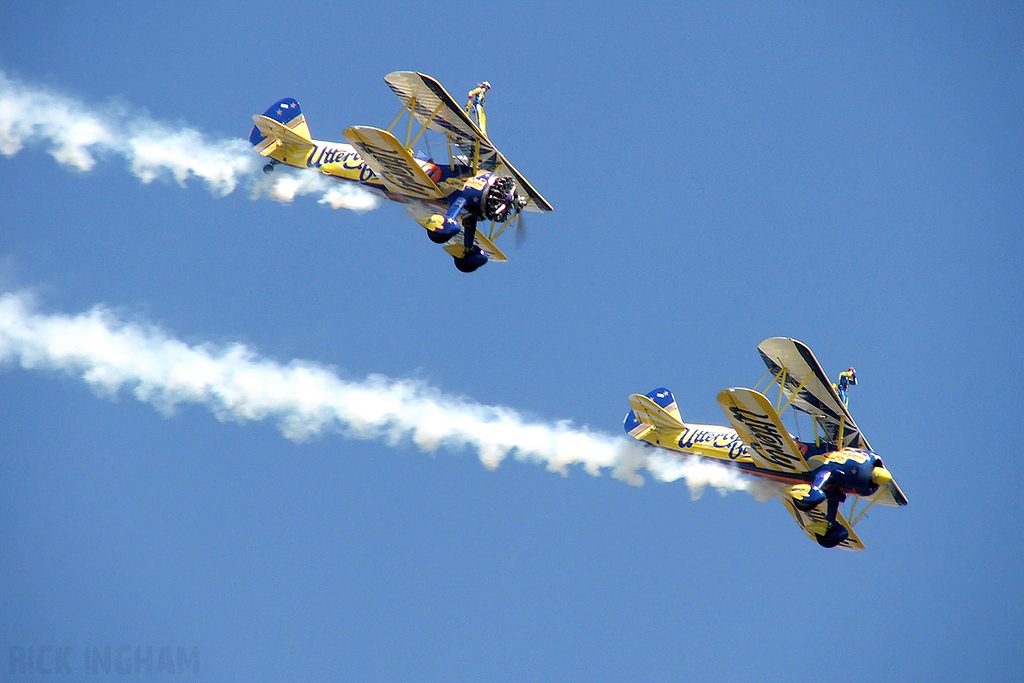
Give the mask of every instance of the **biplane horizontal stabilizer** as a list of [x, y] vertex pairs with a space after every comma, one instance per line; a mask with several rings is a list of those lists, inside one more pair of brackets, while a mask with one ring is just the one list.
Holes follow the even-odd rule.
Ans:
[[680, 436], [686, 431], [686, 426], [679, 417], [679, 412], [671, 392], [666, 389], [658, 389], [645, 396], [641, 393], [630, 394], [630, 406], [631, 410], [624, 423], [627, 433], [634, 438], [671, 449], [678, 445]]
[[304, 152], [307, 154], [314, 146], [310, 138], [304, 135], [298, 130], [294, 130], [283, 124], [265, 115], [253, 115], [254, 125], [266, 139], [260, 144], [256, 146], [256, 150], [262, 155], [267, 156], [279, 146], [291, 147], [298, 153]]
[[681, 431], [685, 429], [685, 425], [678, 416], [678, 410], [674, 414], [657, 403], [649, 397], [641, 394], [632, 394], [629, 398], [630, 405], [639, 421], [644, 424], [650, 425], [654, 427], [669, 430]]

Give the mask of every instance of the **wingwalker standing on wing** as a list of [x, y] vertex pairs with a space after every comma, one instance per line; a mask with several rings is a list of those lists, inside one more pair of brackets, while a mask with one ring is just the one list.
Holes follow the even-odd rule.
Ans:
[[[490, 84], [482, 82], [470, 100], [476, 120], [434, 78], [418, 72], [398, 71], [386, 75], [385, 81], [404, 106], [387, 130], [366, 126], [354, 126], [343, 131], [348, 144], [313, 140], [298, 102], [290, 97], [278, 101], [262, 115], [256, 115], [249, 139], [257, 152], [271, 160], [263, 167], [268, 174], [279, 164], [316, 170], [334, 180], [357, 183], [386, 198], [404, 203], [417, 222], [427, 230], [430, 240], [443, 246], [461, 272], [472, 272], [491, 260], [501, 262], [509, 260], [494, 243], [515, 219], [515, 231], [522, 233], [521, 211], [552, 211], [552, 207], [493, 145], [484, 131], [483, 103]], [[445, 136], [447, 160], [435, 160], [432, 155], [413, 151], [413, 147], [428, 130]], [[404, 143], [390, 131], [408, 113]], [[490, 221], [489, 230], [477, 229], [480, 221]], [[415, 120], [421, 129], [413, 136]]]
[[857, 385], [857, 381], [855, 369], [851, 366], [847, 371], [840, 373], [839, 382], [833, 385], [844, 405], [848, 405], [848, 387]]
[[468, 92], [468, 101], [466, 107], [466, 112], [471, 115], [482, 132], [486, 135], [486, 117], [484, 111], [484, 106], [487, 93], [491, 87], [488, 81], [483, 81], [474, 89]]
[[[893, 506], [907, 505], [907, 498], [874, 452], [851, 417], [835, 386], [830, 382], [808, 347], [792, 338], [773, 338], [763, 341], [758, 348], [774, 382], [779, 385], [778, 405], [774, 407], [765, 395], [753, 389], [733, 388], [722, 391], [717, 398], [732, 427], [684, 424], [672, 393], [665, 388], [630, 396], [631, 410], [624, 420], [624, 429], [629, 435], [653, 445], [695, 456], [727, 461], [747, 473], [782, 483], [781, 500], [808, 536], [824, 547], [859, 550], [864, 547], [852, 528], [875, 503]], [[813, 442], [796, 441], [782, 425], [779, 413], [790, 407], [813, 417], [815, 433]], [[838, 510], [850, 495], [869, 500], [868, 506], [855, 517], [857, 498], [848, 512], [852, 523]], [[856, 383], [852, 367], [839, 382]]]

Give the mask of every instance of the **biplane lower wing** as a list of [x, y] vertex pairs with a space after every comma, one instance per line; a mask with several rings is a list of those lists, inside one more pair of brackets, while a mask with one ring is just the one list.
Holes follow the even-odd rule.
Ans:
[[415, 199], [432, 200], [444, 199], [444, 195], [401, 142], [388, 131], [366, 126], [353, 126], [344, 131], [345, 138], [356, 148], [367, 165], [390, 192]]
[[[477, 231], [473, 242], [488, 256], [488, 259], [497, 262], [507, 262], [508, 258], [497, 247], [493, 242], [484, 235]], [[444, 245], [444, 250], [452, 256], [458, 258], [462, 258], [466, 257], [466, 250], [464, 242], [464, 231], [460, 230], [453, 239]]]
[[[474, 242], [488, 257], [488, 259], [497, 262], [508, 262], [507, 256], [485, 235], [480, 231], [476, 231]], [[465, 254], [465, 230], [461, 228], [444, 246], [444, 250], [452, 256], [458, 258], [463, 258]], [[414, 219], [423, 227], [429, 230], [428, 223], [430, 216], [421, 216]]]
[[[824, 429], [827, 442], [839, 447], [850, 447], [872, 450], [857, 426], [832, 384], [809, 348], [801, 342], [790, 338], [777, 337], [764, 340], [758, 347], [761, 356], [769, 370], [776, 378], [793, 407], [813, 416]], [[841, 434], [843, 444], [838, 443]]]
[[888, 506], [904, 506], [908, 504], [908, 499], [894, 480], [890, 480], [876, 495], [877, 499], [877, 503]]
[[551, 206], [493, 145], [485, 134], [438, 81], [425, 74], [407, 71], [396, 71], [387, 75], [384, 80], [404, 105], [409, 108], [418, 121], [429, 129], [446, 135], [468, 157], [477, 156], [481, 167], [498, 172], [502, 166], [513, 176], [519, 189], [528, 199], [525, 209], [536, 211], [553, 211]]
[[[824, 535], [829, 525], [823, 509], [824, 506], [820, 506], [807, 512], [803, 512], [796, 508], [792, 499], [788, 497], [781, 497], [783, 504], [808, 536], [813, 540], [818, 541], [818, 535]], [[847, 538], [835, 546], [847, 550], [858, 551], [864, 549], [864, 545], [854, 531], [853, 527], [841, 513], [836, 513], [836, 522], [844, 527], [848, 534]]]
[[787, 474], [801, 474], [809, 471], [809, 467], [801, 451], [782, 424], [778, 414], [764, 395], [754, 390], [743, 388], [730, 388], [719, 393], [718, 400], [731, 425], [750, 450], [750, 455], [757, 466], [761, 469]]

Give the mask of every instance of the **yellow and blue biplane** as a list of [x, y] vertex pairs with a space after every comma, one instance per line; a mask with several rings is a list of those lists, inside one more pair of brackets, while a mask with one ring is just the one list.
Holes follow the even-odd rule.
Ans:
[[[732, 427], [684, 424], [671, 391], [659, 388], [645, 395], [634, 394], [629, 397], [631, 409], [624, 421], [624, 430], [636, 439], [680, 453], [727, 462], [745, 472], [779, 482], [780, 499], [804, 531], [823, 547], [861, 550], [864, 546], [852, 528], [875, 503], [901, 507], [909, 502], [880, 458], [875, 454], [851, 416], [845, 402], [807, 346], [791, 338], [769, 338], [757, 347], [780, 394], [776, 405], [756, 389], [732, 388], [721, 391], [717, 398]], [[788, 407], [810, 416], [814, 424], [814, 441], [803, 442], [795, 438], [783, 427], [780, 416]], [[851, 496], [850, 522], [839, 508]], [[855, 517], [858, 498], [868, 500], [867, 506]]]
[[[313, 140], [298, 101], [289, 97], [276, 102], [262, 115], [255, 115], [250, 141], [258, 153], [270, 159], [263, 171], [270, 173], [276, 164], [315, 169], [331, 179], [357, 183], [392, 200], [403, 202], [434, 243], [442, 244], [461, 272], [473, 272], [489, 260], [508, 261], [494, 243], [515, 218], [519, 228], [522, 210], [551, 211], [552, 207], [492, 144], [483, 130], [480, 107], [464, 111], [435, 79], [417, 72], [398, 71], [386, 75], [385, 80], [404, 106], [387, 130], [365, 126], [354, 126], [343, 131], [348, 144]], [[442, 133], [447, 141], [447, 163], [413, 151], [413, 146], [427, 130]], [[404, 142], [399, 140], [391, 131], [406, 113], [408, 117]], [[480, 221], [491, 221], [488, 232], [477, 228]], [[419, 131], [413, 136], [413, 119], [419, 123]]]

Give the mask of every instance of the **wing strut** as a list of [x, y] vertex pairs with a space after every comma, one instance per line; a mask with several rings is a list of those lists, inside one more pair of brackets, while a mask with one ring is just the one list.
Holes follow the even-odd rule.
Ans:
[[520, 214], [515, 214], [508, 219], [495, 231], [495, 224], [493, 221], [490, 232], [489, 237], [492, 241], [498, 238], [505, 230], [511, 222], [517, 218]]
[[779, 394], [776, 403], [776, 411], [781, 415], [805, 387], [807, 383], [814, 375], [813, 373], [807, 375], [791, 393], [790, 397], [783, 404], [782, 400], [784, 395], [785, 382], [789, 373], [787, 368], [781, 367], [778, 373], [774, 373], [770, 370], [766, 371], [758, 381], [755, 387], [759, 386], [767, 377], [772, 376], [772, 382], [778, 385]]
[[[407, 129], [405, 138], [406, 142], [405, 146], [408, 148], [412, 146], [409, 144], [410, 136], [411, 136], [412, 122], [414, 117], [410, 108], [407, 124]], [[412, 107], [415, 103], [415, 97], [410, 100], [410, 104]]]
[[414, 105], [415, 101], [414, 97], [409, 101], [411, 102], [403, 107], [398, 114], [391, 123], [386, 129], [390, 132], [393, 127], [397, 124], [401, 117], [405, 114], [407, 110], [410, 110], [410, 106]]
[[[415, 144], [428, 128], [427, 123], [423, 124], [415, 137], [412, 137], [411, 131], [414, 118], [415, 107], [417, 103], [416, 97], [412, 96], [387, 128], [385, 129], [390, 132], [398, 122], [402, 116], [408, 113], [407, 129], [405, 137], [405, 147], [410, 148]], [[439, 112], [444, 106], [444, 102], [439, 102], [426, 121], [429, 123]]]
[[[792, 391], [790, 397], [778, 411], [780, 413], [784, 412], [785, 410], [799, 394], [803, 389], [809, 380], [813, 377], [813, 373], [807, 375], [794, 391]], [[784, 395], [783, 388], [785, 379], [785, 375], [788, 371], [784, 368], [780, 372], [780, 376], [776, 378], [779, 383], [780, 399]]]
[[[881, 497], [877, 494], [872, 497], [870, 502], [851, 522], [851, 526], [855, 526], [878, 501]], [[856, 512], [856, 508], [860, 498], [859, 496], [855, 496], [851, 508], [850, 512], [851, 518]]]
[[[423, 125], [413, 140], [408, 140], [408, 136], [411, 131], [411, 127], [413, 116], [410, 111], [409, 122], [409, 131], [407, 131], [407, 144], [406, 146], [411, 148], [426, 131], [428, 126]], [[431, 120], [437, 115], [444, 103], [440, 103], [431, 113]]]
[[[761, 391], [761, 383], [768, 377], [772, 375], [771, 370], [767, 370], [757, 382], [754, 386], [755, 390]], [[764, 390], [767, 391], [767, 384]]]
[[[784, 389], [787, 379], [790, 374], [786, 367], [781, 367], [778, 373], [771, 373], [771, 369], [757, 383], [761, 383], [767, 375], [772, 374], [772, 381], [778, 385], [779, 393], [776, 410], [781, 415], [800, 394], [807, 384], [816, 375], [813, 371], [806, 376], [790, 394], [788, 399], [783, 403]], [[838, 422], [838, 444], [842, 444], [845, 430], [845, 416], [840, 415]], [[815, 434], [815, 444], [820, 445], [819, 427], [817, 418], [812, 416]]]

